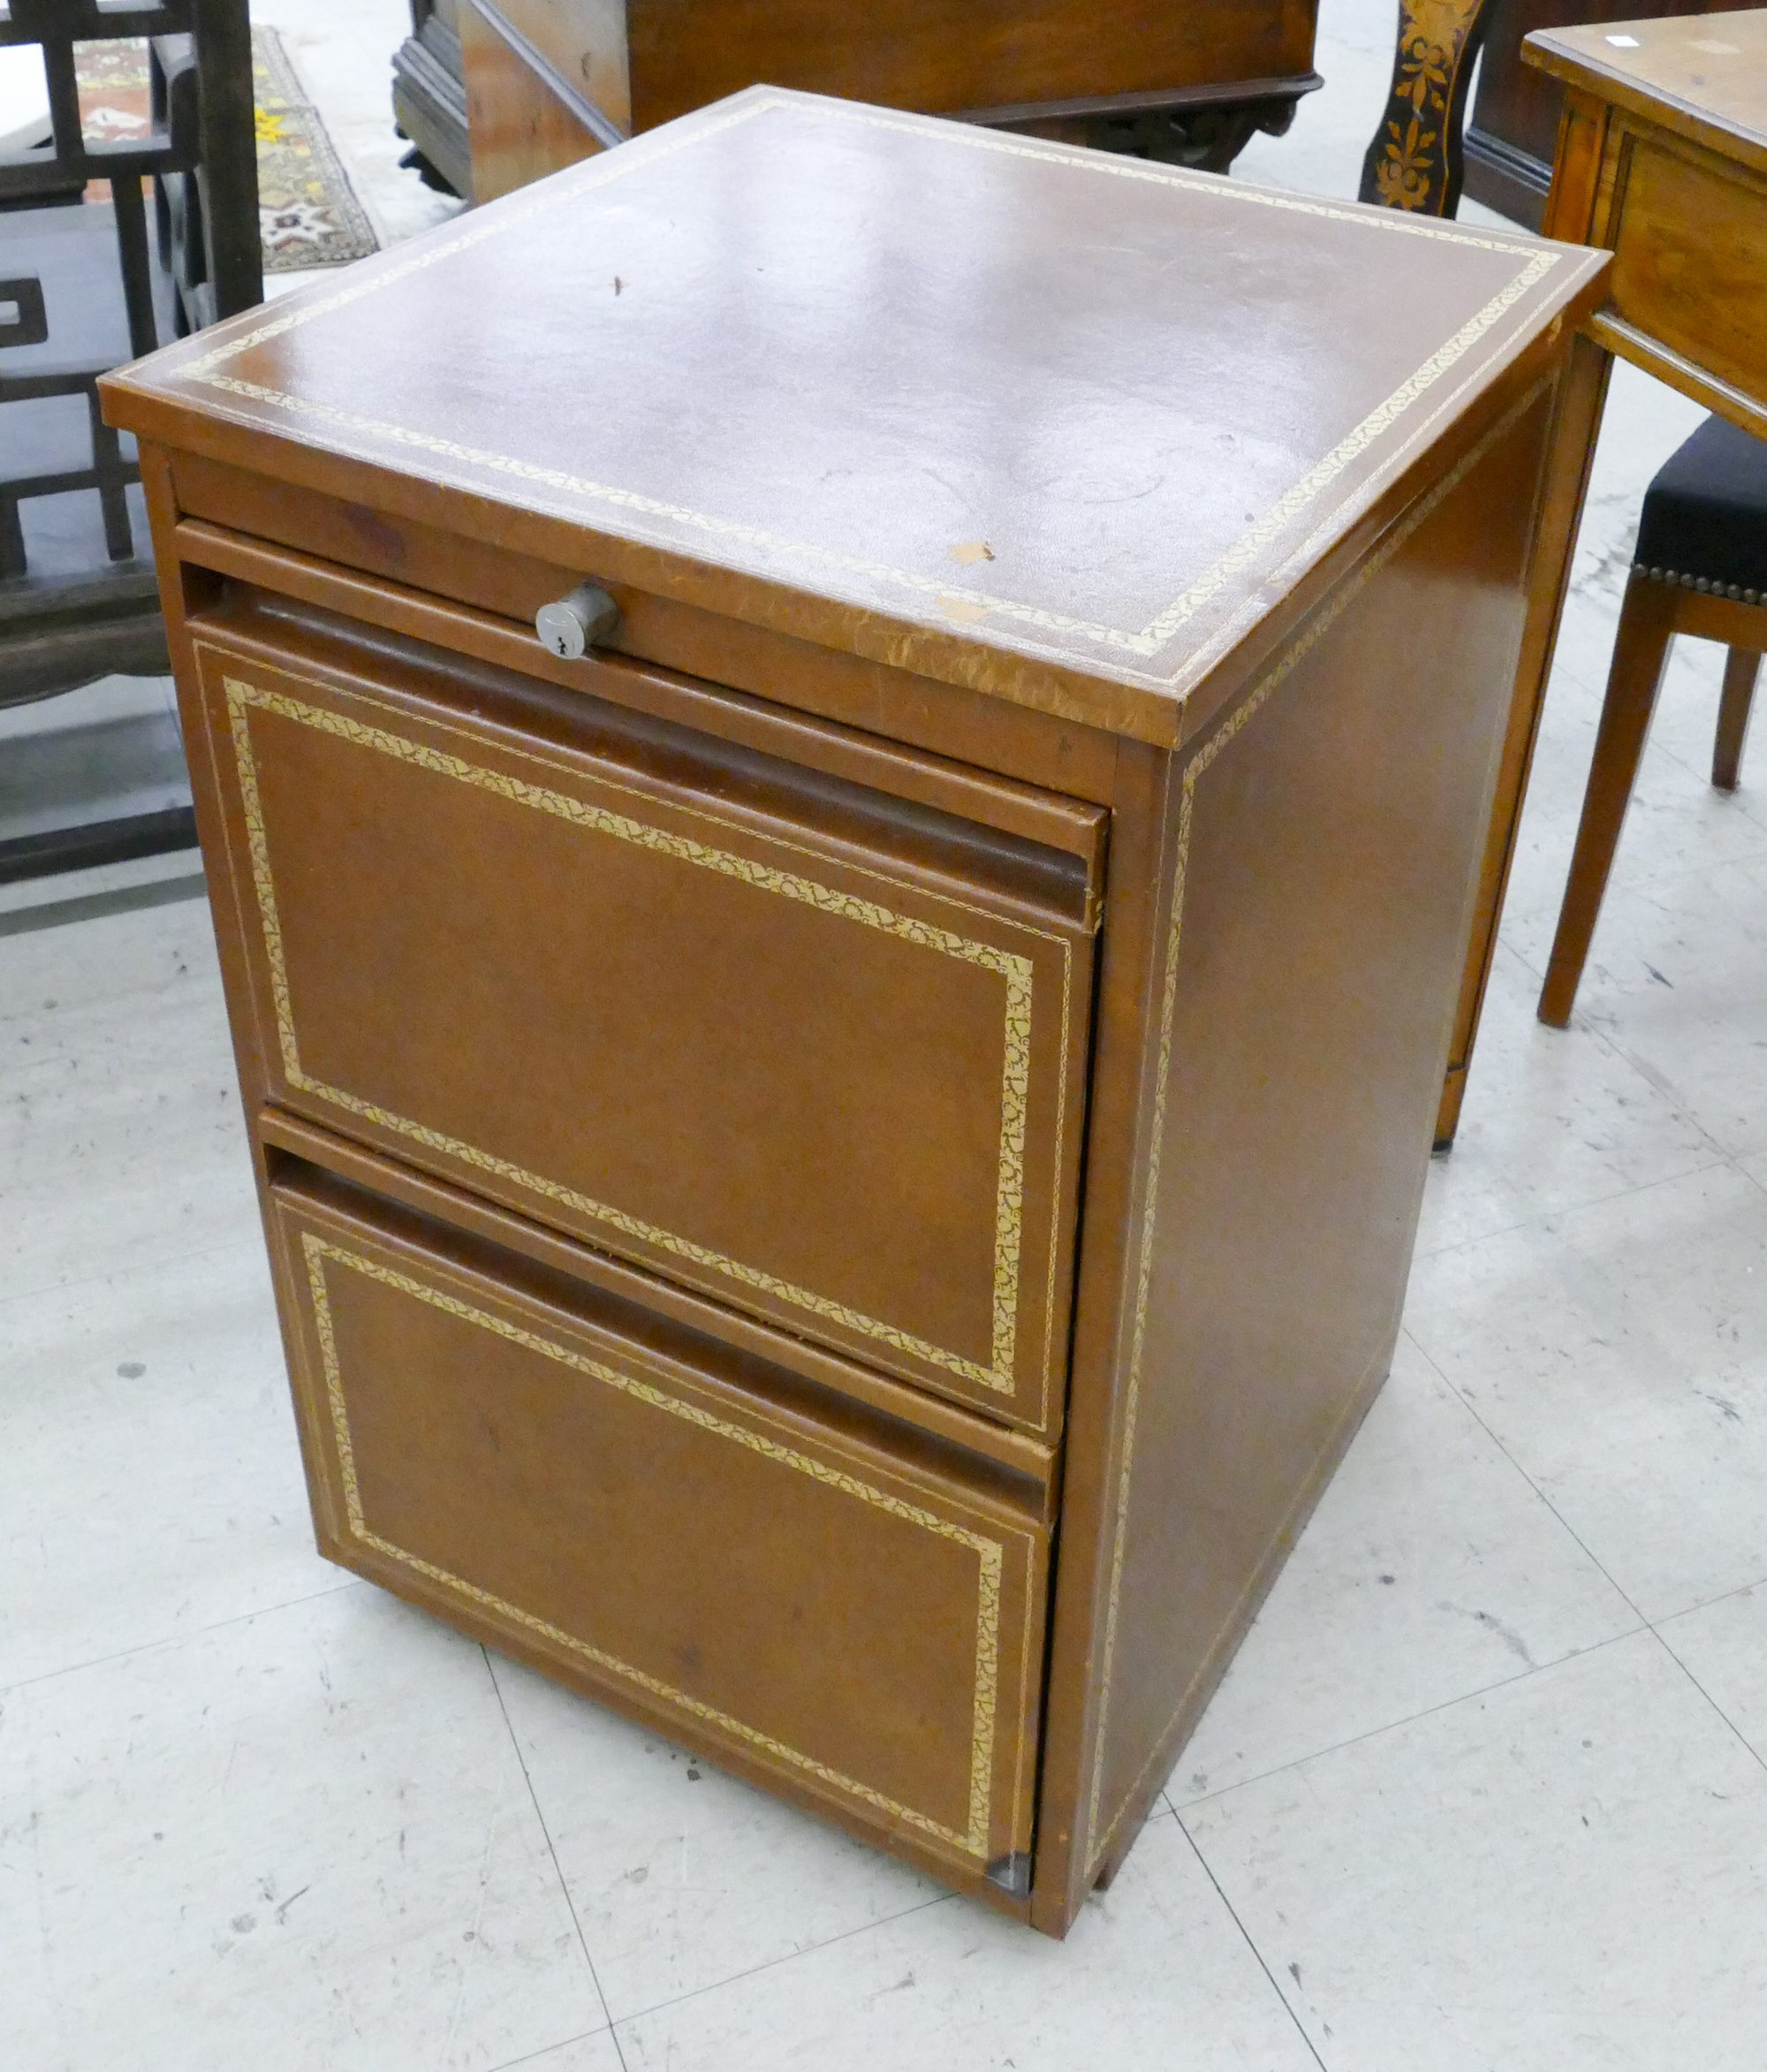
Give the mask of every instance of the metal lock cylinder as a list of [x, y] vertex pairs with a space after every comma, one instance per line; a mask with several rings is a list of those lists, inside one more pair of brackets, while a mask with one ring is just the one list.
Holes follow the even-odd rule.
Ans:
[[566, 659], [580, 659], [588, 649], [610, 639], [619, 619], [618, 607], [604, 589], [585, 581], [563, 598], [542, 605], [535, 615], [535, 634], [552, 655]]

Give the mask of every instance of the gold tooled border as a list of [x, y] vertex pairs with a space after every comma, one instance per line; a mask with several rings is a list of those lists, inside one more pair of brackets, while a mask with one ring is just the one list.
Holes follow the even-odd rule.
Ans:
[[1554, 385], [1554, 375], [1537, 381], [1413, 507], [1187, 765], [1182, 781], [1171, 914], [1162, 977], [1158, 1047], [1119, 1461], [1116, 1480], [1111, 1555], [1086, 1825], [1078, 1855], [1088, 1863], [1088, 1885], [1103, 1865], [1119, 1823], [1134, 1800], [1189, 1696], [1188, 1691], [1153, 1742], [1150, 1754], [1102, 1833], [1099, 1819], [1111, 1683], [1128, 1528], [1132, 1472], [1151, 1279], [1188, 851], [1196, 786], [1200, 778], [1349, 606], [1487, 454], [1503, 440]]
[[[990, 1854], [998, 1675], [999, 1628], [1005, 1544], [891, 1494], [794, 1448], [724, 1419], [667, 1392], [310, 1233], [301, 1234], [349, 1530], [354, 1539], [388, 1558], [850, 1797], [985, 1862]], [[877, 1791], [386, 1539], [367, 1525], [357, 1475], [324, 1265], [330, 1261], [593, 1378], [632, 1398], [726, 1438], [825, 1485], [971, 1550], [978, 1556], [977, 1630], [967, 1831], [959, 1832]]]
[[[1407, 212], [1338, 206], [1090, 150], [1067, 151], [982, 129], [830, 101], [816, 103], [828, 117], [870, 127], [919, 133], [933, 129], [947, 142], [990, 152], [1067, 163], [1100, 176], [1179, 186], [1222, 205], [1241, 203], [1512, 254], [1523, 262], [1513, 277], [1296, 482], [1182, 593], [1140, 629], [1122, 628], [1038, 607], [680, 505], [224, 375], [221, 365], [262, 343], [354, 302], [648, 164], [775, 110], [802, 103], [803, 96], [761, 93], [718, 119], [684, 125], [679, 136], [630, 144], [592, 159], [576, 178], [560, 178], [527, 205], [503, 208], [400, 264], [370, 268], [363, 279], [275, 317], [169, 371], [171, 376], [326, 425], [499, 473], [535, 489], [561, 490], [580, 501], [572, 505], [535, 497], [534, 507], [580, 520], [581, 499], [910, 591], [967, 626], [988, 616], [1053, 635], [1079, 636], [1119, 653], [1149, 659], [1452, 369], [1563, 257], [1557, 250], [1418, 221]], [[1188, 656], [1169, 676], [1129, 672], [1168, 689], [1194, 668]], [[1403, 448], [1359, 492], [1366, 496], [1405, 461]], [[668, 545], [664, 534], [633, 524], [631, 535]], [[1068, 649], [1047, 641], [1025, 644], [1062, 657]]]
[[[892, 912], [886, 907], [662, 830], [279, 693], [260, 688], [223, 673], [284, 1074], [291, 1085], [438, 1151], [522, 1186], [615, 1230], [997, 1393], [1014, 1394], [1033, 999], [1033, 965], [1027, 958]], [[1001, 1136], [997, 1187], [990, 1367], [971, 1360], [656, 1226], [309, 1075], [300, 1059], [247, 713], [254, 707], [609, 835], [861, 922], [995, 972], [1005, 984]], [[1052, 1195], [1059, 1214], [1061, 1132], [1065, 1129], [1071, 956], [1064, 951], [1062, 1037]], [[1043, 1416], [1047, 1417], [1058, 1233], [1051, 1228], [1042, 1383]], [[373, 699], [354, 693], [359, 702], [384, 711]]]

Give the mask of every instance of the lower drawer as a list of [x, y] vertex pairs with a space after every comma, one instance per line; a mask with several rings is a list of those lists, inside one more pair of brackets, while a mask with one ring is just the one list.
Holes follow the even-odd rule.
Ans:
[[271, 1216], [322, 1545], [329, 1554], [709, 1754], [908, 1853], [1021, 1894], [1028, 1887], [1048, 1551], [1046, 1530], [1001, 1496], [769, 1398], [763, 1365], [656, 1317], [294, 1167], [273, 1184]]

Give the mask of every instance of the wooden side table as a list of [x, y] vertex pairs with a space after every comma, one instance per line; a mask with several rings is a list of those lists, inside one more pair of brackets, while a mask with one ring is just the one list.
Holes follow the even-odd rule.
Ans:
[[234, 1036], [320, 1544], [330, 1557], [993, 1905], [1058, 1935], [1118, 1863], [1384, 1375], [1394, 1344], [1500, 741], [1525, 629], [1558, 593], [1569, 535], [1556, 482], [1581, 462], [1568, 357], [1608, 263], [1598, 255], [839, 102], [756, 89], [667, 126], [108, 380], [106, 410], [140, 439]]
[[[1523, 44], [1523, 57], [1565, 83], [1566, 95], [1544, 234], [1613, 253], [1607, 297], [1586, 320], [1567, 387], [1585, 440], [1580, 467], [1566, 465], [1556, 488], [1573, 530], [1581, 508], [1613, 354], [1623, 356], [1750, 432], [1767, 436], [1767, 9], [1617, 23], [1536, 34]], [[1437, 1130], [1438, 1146], [1452, 1144], [1458, 1121], [1563, 597], [1529, 624], [1499, 778], [1475, 927]]]
[[1544, 228], [1547, 235], [1606, 249], [1615, 254], [1607, 300], [1587, 325], [1591, 338], [1746, 429], [1767, 436], [1767, 8], [1711, 16], [1643, 20], [1536, 34], [1523, 47], [1528, 61], [1566, 84], [1566, 102]]
[[[1524, 40], [1535, 32], [1599, 24], [1628, 34], [1639, 0], [1490, 0], [1489, 21], [1475, 101], [1465, 134], [1467, 194], [1530, 229], [1541, 227], [1565, 97], [1559, 82], [1524, 57]], [[1747, 5], [1747, 0], [1647, 0], [1659, 16], [1701, 16]]]

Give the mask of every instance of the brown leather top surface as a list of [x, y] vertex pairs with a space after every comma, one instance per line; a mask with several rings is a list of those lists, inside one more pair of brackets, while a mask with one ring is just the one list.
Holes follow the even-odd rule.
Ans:
[[1667, 126], [1758, 167], [1767, 163], [1767, 7], [1704, 15], [1620, 21], [1538, 32], [1524, 42], [1523, 57], [1554, 75], [1665, 122]]
[[470, 522], [605, 579], [660, 585], [693, 602], [1149, 738], [1172, 738], [1175, 704], [1561, 310], [1589, 302], [1600, 258], [1512, 232], [1466, 229], [831, 100], [754, 88], [149, 359], [107, 384], [107, 411], [118, 423], [275, 473], [315, 478], [286, 444], [367, 466], [369, 491], [416, 516], [412, 482], [485, 498]]

